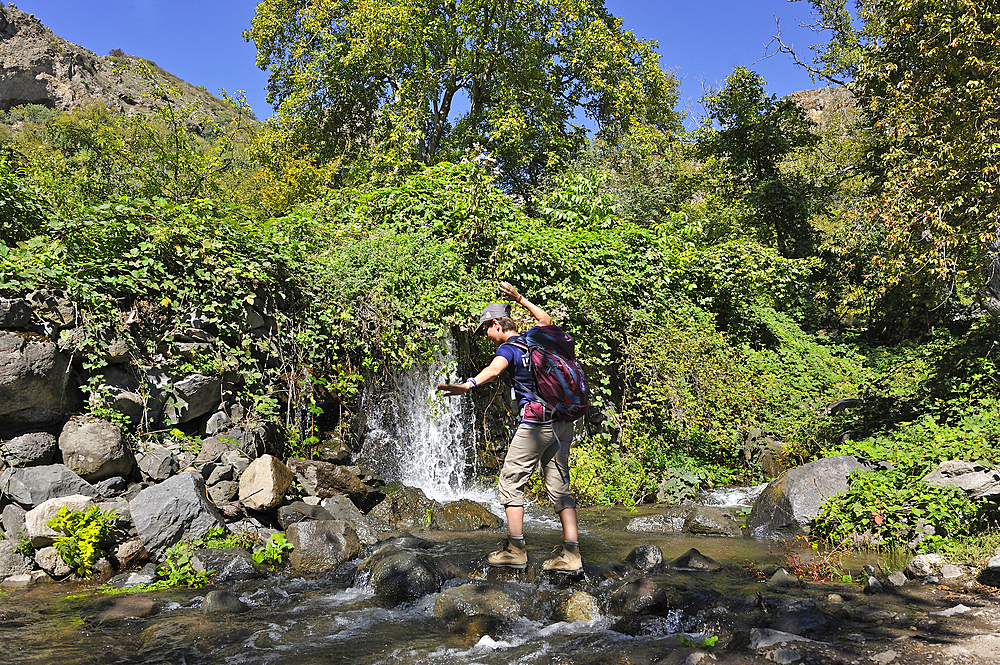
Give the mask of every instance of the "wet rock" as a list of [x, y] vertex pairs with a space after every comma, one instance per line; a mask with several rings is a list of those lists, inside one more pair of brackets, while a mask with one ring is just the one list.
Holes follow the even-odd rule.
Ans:
[[55, 579], [61, 579], [70, 575], [74, 570], [68, 565], [67, 565], [59, 554], [55, 547], [49, 546], [36, 550], [34, 559], [37, 566], [43, 570], [51, 577]]
[[277, 510], [276, 515], [277, 520], [282, 529], [285, 530], [292, 524], [306, 520], [329, 520], [334, 518], [326, 509], [321, 506], [307, 504], [301, 501], [297, 501], [288, 505], [282, 506]]
[[863, 592], [870, 595], [873, 594], [881, 593], [883, 590], [882, 584], [873, 576], [869, 576], [866, 581]]
[[155, 600], [151, 598], [136, 596], [121, 596], [105, 599], [100, 604], [100, 609], [94, 618], [98, 624], [102, 624], [129, 619], [144, 618], [158, 614], [159, 608]]
[[25, 518], [25, 529], [33, 547], [40, 548], [53, 544], [56, 538], [63, 534], [54, 530], [47, 525], [48, 520], [56, 516], [60, 509], [65, 507], [70, 511], [82, 511], [95, 504], [91, 497], [80, 495], [72, 495], [64, 497], [56, 498], [44, 502], [26, 513]]
[[709, 506], [695, 506], [690, 512], [684, 523], [683, 531], [690, 534], [732, 537], [742, 537], [743, 533], [736, 521], [730, 514]]
[[23, 468], [9, 468], [0, 473], [0, 487], [8, 499], [30, 509], [52, 498], [78, 494], [91, 497], [97, 497], [97, 491], [93, 486], [64, 465], [57, 464], [53, 465]]
[[316, 460], [306, 460], [294, 458], [288, 460], [289, 467], [293, 472], [307, 494], [327, 498], [340, 494], [347, 495], [363, 512], [369, 510], [383, 499], [382, 493], [373, 489], [363, 481], [361, 477], [346, 467]]
[[366, 560], [358, 567], [355, 577], [356, 582], [366, 583], [380, 599], [394, 603], [398, 603], [415, 600], [440, 589], [442, 581], [438, 574], [433, 560], [424, 554], [406, 551], [379, 557], [372, 557]]
[[969, 498], [975, 499], [1000, 496], [1000, 469], [992, 468], [973, 462], [955, 460], [943, 461], [932, 471], [921, 479], [924, 484], [942, 487], [956, 487], [963, 490]]
[[241, 548], [236, 547], [225, 549], [204, 549], [198, 550], [192, 555], [191, 564], [198, 572], [213, 571], [212, 578], [215, 583], [222, 584], [245, 580], [261, 578], [265, 575], [265, 571], [253, 559], [252, 554]]
[[25, 518], [26, 512], [23, 508], [16, 504], [8, 504], [3, 508], [2, 517], [3, 530], [9, 539], [17, 536], [25, 527]]
[[892, 573], [888, 576], [887, 581], [888, 585], [895, 588], [900, 588], [906, 585], [907, 579], [906, 575], [902, 571], [897, 571]]
[[221, 377], [193, 374], [173, 383], [172, 388], [173, 399], [168, 401], [164, 410], [163, 420], [173, 425], [184, 423], [211, 412], [216, 409], [221, 400], [221, 393], [222, 381]]
[[669, 567], [676, 569], [704, 571], [714, 571], [722, 568], [721, 564], [702, 554], [697, 549], [692, 548], [669, 563]]
[[0, 454], [7, 466], [16, 467], [22, 467], [39, 466], [51, 464], [58, 449], [57, 438], [48, 432], [37, 432], [22, 435], [0, 444]]
[[508, 619], [496, 616], [482, 615], [469, 616], [463, 615], [455, 620], [449, 628], [451, 632], [460, 636], [463, 643], [467, 646], [472, 646], [476, 644], [486, 635], [496, 639], [510, 631], [512, 623]]
[[167, 549], [181, 539], [192, 539], [202, 537], [212, 528], [224, 528], [224, 522], [217, 509], [207, 498], [203, 479], [196, 474], [183, 472], [176, 475], [159, 484], [147, 488], [138, 493], [129, 503], [129, 509], [138, 534], [142, 540], [148, 553], [156, 560], [162, 560]]
[[625, 561], [631, 564], [641, 571], [646, 572], [651, 571], [663, 563], [663, 557], [661, 549], [655, 545], [643, 545], [633, 549], [626, 557]]
[[690, 507], [671, 506], [662, 514], [632, 518], [626, 527], [626, 531], [635, 532], [658, 533], [678, 533], [683, 531], [684, 524], [690, 511]]
[[933, 574], [938, 571], [945, 561], [941, 555], [931, 554], [916, 555], [906, 566], [905, 572], [907, 576], [913, 579], [922, 578]]
[[772, 589], [781, 589], [796, 586], [800, 583], [797, 577], [788, 573], [785, 569], [780, 568], [768, 579], [767, 586]]
[[59, 422], [65, 417], [67, 408], [68, 355], [60, 351], [57, 345], [38, 335], [0, 331], [0, 433], [35, 428], [40, 429]]
[[141, 539], [136, 537], [128, 540], [118, 545], [115, 550], [114, 557], [118, 565], [118, 569], [131, 569], [149, 558]]
[[382, 532], [389, 530], [389, 525], [362, 514], [350, 499], [343, 495], [339, 495], [324, 499], [319, 504], [327, 511], [331, 518], [346, 521], [355, 529], [362, 544], [367, 545], [372, 545], [380, 541]]
[[288, 540], [294, 547], [289, 558], [291, 565], [296, 569], [303, 572], [319, 572], [332, 570], [344, 562], [359, 557], [362, 551], [362, 546], [355, 531], [350, 525], [338, 520], [312, 520], [290, 525], [286, 533]]
[[137, 464], [145, 477], [154, 482], [161, 482], [176, 474], [180, 468], [179, 460], [170, 449], [160, 446], [154, 446], [145, 452]]
[[270, 455], [264, 455], [249, 465], [240, 480], [239, 499], [244, 506], [253, 510], [267, 510], [276, 506], [283, 500], [284, 495], [294, 478], [292, 471], [278, 459]]
[[34, 563], [31, 558], [27, 557], [15, 550], [19, 544], [18, 540], [11, 538], [4, 540], [0, 540], [0, 580], [16, 575], [29, 573], [34, 567]]
[[503, 526], [503, 520], [482, 505], [474, 501], [464, 499], [456, 501], [448, 502], [433, 512], [431, 528], [447, 531], [471, 531], [485, 529], [495, 529]]
[[635, 614], [665, 605], [666, 599], [665, 593], [651, 578], [642, 578], [625, 584], [612, 591], [609, 597], [609, 610], [616, 615]]
[[338, 465], [347, 465], [350, 461], [352, 453], [351, 449], [342, 441], [328, 440], [323, 442], [313, 451], [315, 458], [321, 461]]
[[3, 579], [2, 584], [2, 589], [16, 589], [30, 587], [42, 582], [49, 581], [51, 578], [43, 571], [34, 571], [28, 573], [16, 574]]
[[829, 632], [831, 625], [831, 620], [825, 613], [820, 610], [812, 599], [806, 599], [792, 603], [784, 609], [771, 625], [771, 629], [802, 636], [820, 637]]
[[810, 521], [818, 515], [820, 505], [831, 496], [848, 490], [847, 479], [852, 472], [870, 468], [856, 458], [849, 456], [839, 456], [814, 461], [786, 472], [768, 485], [755, 502], [747, 521], [749, 534], [757, 538], [791, 538], [808, 533]]
[[201, 605], [201, 611], [205, 614], [237, 614], [245, 612], [251, 609], [237, 595], [225, 590], [212, 590], [207, 593]]
[[780, 648], [769, 651], [765, 654], [765, 658], [780, 665], [791, 665], [800, 662], [802, 659], [801, 655], [794, 651], [788, 649]]
[[119, 427], [104, 420], [83, 416], [76, 416], [66, 423], [59, 437], [59, 445], [65, 466], [90, 483], [116, 476], [128, 477], [136, 464], [132, 451], [128, 447]]
[[564, 621], [583, 621], [588, 622], [597, 619], [600, 615], [599, 605], [594, 597], [583, 591], [574, 591], [560, 607], [560, 614]]
[[813, 640], [797, 635], [776, 630], [759, 628], [752, 628], [750, 636], [750, 650], [761, 651], [790, 642], [802, 642], [809, 643]]
[[474, 616], [479, 615], [514, 618], [520, 615], [522, 609], [520, 604], [501, 588], [487, 583], [475, 582], [450, 588], [441, 592], [435, 602], [432, 612], [435, 617], [446, 620], [453, 620], [464, 616]]
[[441, 505], [427, 497], [421, 489], [410, 487], [401, 486], [368, 512], [369, 517], [380, 520], [388, 524], [390, 528], [400, 530], [407, 530], [415, 528], [429, 528], [432, 522], [434, 510]]

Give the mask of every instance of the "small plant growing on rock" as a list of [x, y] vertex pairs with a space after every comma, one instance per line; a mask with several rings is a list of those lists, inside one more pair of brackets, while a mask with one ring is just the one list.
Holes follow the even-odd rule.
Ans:
[[274, 533], [265, 546], [253, 552], [253, 558], [256, 563], [267, 566], [271, 570], [275, 570], [282, 562], [285, 554], [294, 549], [294, 546], [288, 542], [285, 535], [280, 533]]
[[101, 557], [107, 554], [103, 547], [114, 542], [114, 522], [118, 517], [117, 512], [110, 510], [102, 513], [97, 506], [91, 506], [82, 511], [71, 511], [63, 506], [54, 517], [47, 521], [47, 525], [54, 530], [63, 534], [55, 540], [54, 546], [65, 563], [76, 571], [81, 577], [89, 578], [92, 572], [92, 566]]
[[156, 583], [160, 589], [178, 586], [185, 586], [193, 588], [199, 588], [205, 584], [214, 570], [199, 571], [195, 569], [191, 559], [195, 549], [190, 542], [182, 541], [167, 549], [165, 564], [157, 568], [157, 574], [164, 578]]

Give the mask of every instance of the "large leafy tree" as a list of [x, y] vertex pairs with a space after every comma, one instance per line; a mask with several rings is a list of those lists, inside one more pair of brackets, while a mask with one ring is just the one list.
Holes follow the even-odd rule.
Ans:
[[299, 119], [303, 138], [325, 158], [366, 154], [365, 164], [381, 158], [393, 167], [411, 160], [426, 164], [463, 156], [484, 156], [496, 160], [505, 185], [516, 187], [537, 181], [540, 175], [585, 147], [588, 134], [578, 120], [585, 115], [597, 128], [596, 137], [603, 146], [613, 148], [625, 139], [649, 142], [677, 129], [676, 80], [658, 67], [655, 43], [638, 39], [604, 8], [603, 0], [351, 0], [262, 0], [246, 37], [258, 47], [257, 65], [270, 71], [269, 98], [284, 116]]
[[1000, 212], [997, 189], [1000, 179], [1000, 129], [996, 93], [1000, 86], [1000, 8], [997, 3], [972, 0], [855, 0], [811, 0], [820, 27], [830, 31], [830, 42], [818, 48], [819, 59], [813, 69], [818, 76], [848, 85], [858, 97], [860, 112], [879, 140], [870, 152], [867, 167], [875, 176], [876, 190], [858, 219], [876, 220], [885, 247], [874, 263], [878, 283], [890, 287], [898, 285], [915, 295], [914, 303], [923, 308], [935, 307], [952, 294], [969, 294], [978, 287], [988, 306], [1000, 313]]

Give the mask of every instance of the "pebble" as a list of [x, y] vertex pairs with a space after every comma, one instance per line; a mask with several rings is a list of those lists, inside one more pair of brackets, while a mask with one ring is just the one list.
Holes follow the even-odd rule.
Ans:
[[214, 590], [207, 593], [201, 605], [202, 612], [206, 614], [235, 614], [245, 612], [250, 608], [233, 593], [223, 590]]
[[874, 576], [869, 576], [864, 588], [864, 593], [869, 594], [873, 594], [880, 593], [884, 590], [881, 584]]
[[893, 650], [889, 650], [876, 655], [871, 656], [871, 660], [879, 665], [886, 665], [894, 660], [898, 657], [898, 653]]
[[802, 660], [802, 658], [797, 652], [787, 649], [780, 648], [764, 654], [766, 658], [780, 665], [791, 665]]
[[963, 569], [953, 564], [946, 564], [940, 569], [941, 576], [945, 579], [953, 579], [964, 575]]
[[772, 589], [797, 585], [799, 581], [797, 577], [793, 576], [784, 569], [780, 567], [767, 582], [767, 586]]

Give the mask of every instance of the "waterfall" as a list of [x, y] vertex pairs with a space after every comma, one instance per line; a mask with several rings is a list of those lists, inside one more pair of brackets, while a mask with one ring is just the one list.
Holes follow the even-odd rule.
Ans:
[[472, 405], [467, 398], [447, 398], [435, 395], [437, 384], [460, 382], [453, 340], [448, 338], [442, 356], [430, 364], [394, 373], [389, 391], [368, 389], [362, 401], [368, 428], [358, 460], [389, 480], [397, 480], [406, 485], [420, 488], [430, 499], [446, 501], [470, 496], [469, 473], [474, 464], [475, 442]]

